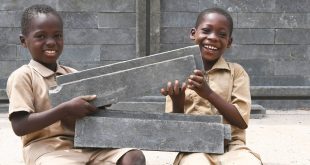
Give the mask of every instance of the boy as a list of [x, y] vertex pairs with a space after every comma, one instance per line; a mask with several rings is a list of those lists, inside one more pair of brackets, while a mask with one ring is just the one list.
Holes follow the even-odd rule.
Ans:
[[145, 158], [142, 151], [131, 149], [73, 149], [74, 126], [75, 120], [96, 111], [96, 108], [87, 102], [95, 99], [96, 96], [82, 96], [63, 103], [55, 107], [51, 107], [48, 97], [48, 89], [56, 85], [55, 76], [63, 74], [67, 74], [75, 71], [74, 69], [60, 65], [56, 62], [63, 50], [63, 22], [59, 14], [52, 8], [46, 5], [33, 5], [25, 10], [22, 16], [21, 25], [22, 34], [20, 35], [20, 39], [22, 46], [28, 49], [32, 57], [30, 63], [21, 67], [12, 73], [9, 78], [7, 84], [7, 93], [10, 101], [9, 110], [9, 117], [15, 134], [21, 137], [23, 145], [23, 152], [24, 160], [27, 165], [36, 165], [34, 164], [47, 165], [53, 164], [62, 165], [72, 164], [76, 165], [115, 164], [145, 164]]
[[199, 46], [204, 65], [204, 71], [194, 70], [193, 74], [189, 76], [187, 84], [180, 84], [176, 79], [174, 83], [168, 82], [167, 87], [161, 89], [161, 93], [166, 96], [166, 109], [167, 112], [192, 114], [203, 115], [211, 115], [222, 114], [225, 123], [231, 124], [232, 136], [232, 140], [225, 144], [225, 154], [191, 153], [179, 153], [174, 163], [175, 165], [218, 164], [255, 165], [261, 164], [260, 157], [245, 146], [245, 129], [247, 128], [250, 114], [251, 100], [249, 85], [249, 78], [245, 70], [239, 64], [226, 62], [222, 56], [226, 48], [230, 47], [232, 43], [232, 39], [233, 21], [230, 15], [226, 11], [219, 8], [212, 8], [202, 11], [198, 16], [195, 27], [191, 29], [190, 38], [196, 42]]

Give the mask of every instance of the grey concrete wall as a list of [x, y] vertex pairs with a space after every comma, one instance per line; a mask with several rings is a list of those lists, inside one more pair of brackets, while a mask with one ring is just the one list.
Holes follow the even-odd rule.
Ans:
[[7, 78], [12, 71], [29, 61], [30, 55], [27, 50], [21, 47], [19, 40], [21, 15], [24, 9], [32, 4], [41, 3], [50, 5], [59, 11], [64, 21], [64, 27], [65, 47], [60, 60], [62, 64], [70, 66], [80, 70], [95, 67], [106, 64], [131, 59], [137, 57], [136, 44], [136, 2], [137, 0], [94, 0], [90, 1], [82, 0], [17, 0], [0, 0], [0, 89], [5, 88]]
[[238, 62], [243, 65], [250, 75], [251, 79], [251, 85], [292, 85], [305, 86], [310, 85], [310, 71], [308, 67], [310, 52], [309, 46], [310, 40], [310, 15], [309, 0], [292, 1], [288, 0], [215, 0], [95, 0], [90, 1], [82, 0], [0, 0], [0, 89], [5, 88], [6, 80], [10, 73], [23, 64], [27, 63], [30, 57], [28, 52], [20, 46], [18, 36], [20, 32], [20, 19], [22, 11], [27, 7], [36, 3], [45, 3], [52, 6], [61, 13], [65, 24], [65, 49], [60, 60], [62, 64], [71, 66], [80, 70], [125, 60], [187, 46], [193, 44], [189, 38], [189, 32], [195, 21], [198, 12], [206, 8], [215, 6], [224, 8], [231, 12], [234, 20], [233, 46], [225, 55], [228, 60]]
[[310, 43], [310, 9], [309, 7], [310, 1], [306, 0], [299, 0], [295, 1], [285, 0], [237, 0], [233, 1], [229, 0], [189, 0], [185, 1], [181, 0], [161, 0], [161, 26], [160, 45], [161, 51], [177, 48], [192, 44], [189, 38], [189, 30], [194, 24], [198, 12], [209, 7], [220, 7], [228, 10], [232, 14], [234, 22], [233, 43], [233, 47], [224, 55], [231, 61], [235, 61], [243, 65], [251, 77], [251, 85], [262, 85], [266, 86], [279, 85], [306, 86], [310, 85], [310, 70], [308, 69], [310, 53], [309, 45]]

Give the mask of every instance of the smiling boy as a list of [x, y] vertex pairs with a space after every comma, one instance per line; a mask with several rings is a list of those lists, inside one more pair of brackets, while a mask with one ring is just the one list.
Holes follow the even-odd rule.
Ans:
[[26, 165], [66, 165], [70, 164], [79, 165], [115, 164], [138, 165], [145, 165], [145, 158], [141, 150], [133, 149], [76, 149], [73, 145], [75, 120], [97, 111], [97, 108], [87, 102], [97, 98], [93, 95], [78, 97], [53, 107], [51, 105], [48, 92], [51, 87], [56, 86], [56, 76], [75, 72], [75, 70], [69, 67], [59, 65], [57, 61], [61, 54], [64, 46], [63, 33], [63, 22], [61, 17], [54, 9], [47, 5], [33, 5], [26, 9], [22, 16], [21, 25], [22, 33], [20, 36], [20, 40], [23, 47], [28, 49], [32, 57], [28, 65], [23, 65], [12, 73], [9, 78], [7, 84], [7, 94], [9, 98], [9, 117], [14, 131], [16, 135], [21, 136], [24, 160]]
[[168, 82], [166, 87], [161, 89], [161, 93], [166, 96], [166, 112], [180, 113], [202, 115], [222, 115], [224, 119], [224, 123], [230, 124], [232, 132], [232, 139], [225, 142], [225, 154], [193, 153], [179, 153], [174, 163], [176, 165], [210, 165], [225, 164], [248, 165], [257, 165], [262, 164], [258, 155], [246, 147], [245, 130], [248, 126], [251, 104], [250, 88], [249, 77], [245, 70], [239, 64], [226, 62], [223, 56], [225, 50], [231, 47], [232, 41], [233, 21], [229, 13], [222, 9], [218, 8], [211, 8], [203, 11], [198, 16], [195, 27], [191, 29], [190, 37], [199, 47], [204, 66], [204, 70], [194, 70], [192, 75], [189, 76], [187, 83], [179, 84], [179, 80], [175, 80], [174, 83]]

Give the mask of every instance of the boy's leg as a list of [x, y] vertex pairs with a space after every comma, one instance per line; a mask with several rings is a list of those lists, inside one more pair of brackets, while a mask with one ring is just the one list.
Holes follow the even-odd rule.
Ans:
[[232, 145], [234, 146], [230, 146], [229, 151], [221, 155], [211, 156], [213, 157], [219, 161], [222, 165], [262, 165], [259, 155], [251, 151], [250, 149], [243, 145]]
[[122, 162], [123, 161], [130, 164], [129, 162], [137, 162], [137, 164], [145, 164], [145, 158], [143, 152], [139, 150], [130, 148], [122, 148], [120, 149], [102, 149], [97, 151], [92, 155], [88, 164], [86, 165], [110, 165], [121, 164]]
[[146, 160], [144, 155], [142, 151], [138, 150], [132, 150], [130, 151], [129, 151], [118, 160], [117, 164], [125, 165], [126, 164], [143, 165], [147, 164], [146, 163]]
[[176, 158], [173, 164], [176, 165], [216, 165], [216, 163], [214, 159], [209, 155], [205, 153], [179, 153]]
[[56, 165], [54, 164], [61, 165], [114, 165], [118, 164], [118, 161], [121, 160], [128, 162], [137, 162], [141, 164], [145, 164], [145, 158], [142, 152], [143, 151], [132, 149], [126, 148], [124, 149], [102, 149], [98, 150], [88, 149], [77, 149], [61, 150], [48, 153], [45, 154], [38, 158], [35, 165]]
[[47, 153], [41, 156], [36, 160], [35, 165], [78, 165], [86, 165], [93, 151], [89, 150], [75, 149], [69, 149], [67, 150], [60, 150]]

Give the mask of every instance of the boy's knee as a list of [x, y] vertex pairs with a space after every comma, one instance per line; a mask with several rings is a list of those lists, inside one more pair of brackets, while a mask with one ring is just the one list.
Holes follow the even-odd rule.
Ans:
[[117, 165], [145, 165], [146, 163], [145, 157], [142, 151], [138, 150], [132, 150], [123, 155], [117, 163]]

